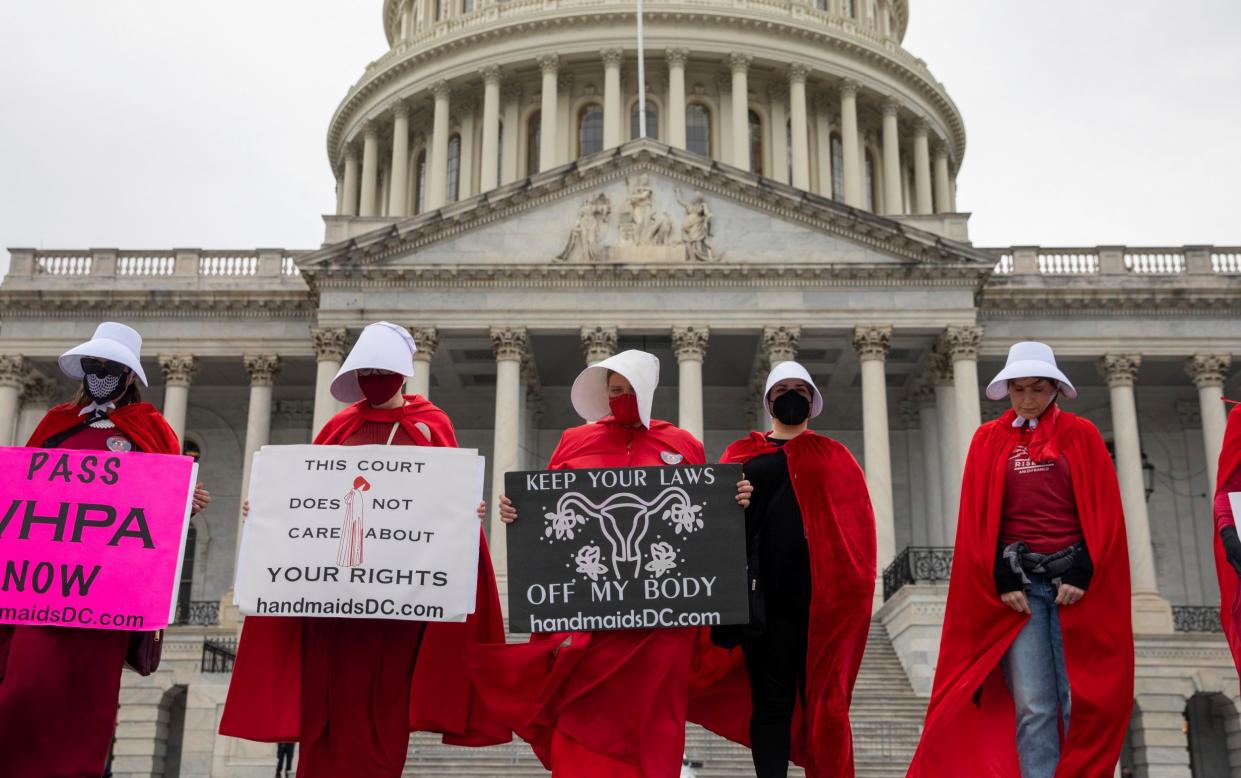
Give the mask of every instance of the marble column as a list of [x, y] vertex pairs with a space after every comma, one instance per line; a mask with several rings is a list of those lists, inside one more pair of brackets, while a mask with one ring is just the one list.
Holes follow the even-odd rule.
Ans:
[[364, 129], [363, 156], [359, 215], [363, 217], [373, 217], [378, 215], [377, 191], [378, 185], [378, 160], [379, 148], [378, 129], [373, 122], [367, 122]]
[[766, 124], [770, 137], [770, 143], [764, 142], [764, 146], [770, 150], [771, 164], [765, 168], [767, 176], [781, 183], [790, 184], [788, 129], [786, 106], [789, 90], [786, 82], [771, 82], [768, 86], [768, 120]]
[[928, 127], [926, 120], [920, 119], [915, 123], [914, 138], [914, 145], [915, 200], [913, 212], [918, 215], [925, 215], [933, 213], [932, 188], [929, 152]]
[[899, 140], [899, 129], [898, 116], [900, 104], [896, 99], [889, 98], [883, 104], [883, 129], [882, 138], [884, 177], [884, 213], [898, 215], [903, 213]]
[[622, 144], [623, 115], [620, 72], [624, 57], [624, 50], [620, 48], [605, 48], [600, 52], [604, 65], [604, 105], [603, 128], [603, 149], [612, 149]]
[[790, 181], [793, 186], [805, 192], [811, 189], [810, 179], [811, 166], [809, 148], [809, 123], [807, 109], [806, 82], [810, 72], [810, 67], [802, 63], [793, 63], [788, 70], [790, 105], [791, 150], [792, 168]]
[[689, 50], [685, 48], [666, 48], [665, 53], [668, 69], [668, 99], [666, 107], [667, 119], [667, 134], [669, 146], [680, 149], [687, 149], [687, 137], [685, 77], [685, 67], [688, 60]]
[[196, 366], [194, 357], [191, 353], [184, 355], [159, 355], [159, 362], [165, 383], [165, 388], [162, 414], [184, 448], [184, 437], [188, 408], [188, 399], [189, 389]]
[[1113, 432], [1113, 447], [1127, 534], [1133, 602], [1134, 631], [1140, 633], [1169, 633], [1173, 631], [1171, 608], [1159, 595], [1141, 462], [1141, 447], [1134, 388], [1141, 357], [1137, 354], [1107, 354], [1099, 361], [1099, 370], [1109, 387]]
[[939, 426], [935, 388], [929, 381], [920, 380], [911, 398], [917, 409], [924, 474], [924, 494], [921, 502], [925, 505], [927, 545], [934, 547], [952, 545], [947, 538], [944, 518], [943, 479], [941, 467], [940, 439], [942, 435]]
[[939, 433], [938, 447], [939, 451], [944, 544], [951, 547], [955, 542], [961, 487], [961, 475], [964, 456], [961, 452], [957, 432], [957, 403], [952, 360], [940, 341], [929, 355], [928, 378], [934, 388], [937, 424]]
[[600, 362], [614, 355], [617, 351], [618, 339], [618, 330], [614, 327], [608, 327], [597, 326], [581, 328], [581, 342], [583, 354], [587, 366]]
[[[269, 442], [271, 422], [273, 386], [282, 366], [278, 354], [244, 356], [244, 362], [250, 384], [245, 443], [245, 452], [243, 456], [243, 477], [241, 495], [243, 501], [247, 499], [254, 453]], [[239, 510], [234, 561], [240, 548], [242, 518]]]
[[752, 60], [751, 55], [734, 51], [728, 58], [732, 78], [731, 99], [731, 121], [733, 146], [732, 155], [732, 164], [736, 167], [747, 171], [751, 170], [750, 157], [748, 90], [748, 69]]
[[539, 167], [541, 171], [556, 167], [557, 145], [556, 129], [558, 121], [558, 106], [559, 102], [558, 89], [559, 56], [554, 54], [539, 56], [537, 62], [542, 72], [542, 84], [540, 122]]
[[311, 331], [316, 358], [316, 379], [311, 436], [316, 435], [341, 406], [331, 395], [330, 388], [333, 379], [339, 370], [348, 347], [348, 334], [346, 328], [312, 328]]
[[876, 521], [877, 567], [879, 575], [890, 565], [895, 556], [895, 528], [885, 364], [893, 329], [889, 326], [879, 327], [858, 327], [853, 332], [853, 344], [861, 364], [861, 387], [863, 406], [864, 470]]
[[577, 132], [577, 126], [571, 108], [574, 79], [573, 73], [562, 73], [557, 79], [557, 91], [558, 97], [556, 119], [556, 151], [554, 163], [548, 167], [563, 165], [575, 157]]
[[447, 203], [448, 187], [448, 151], [450, 128], [450, 86], [446, 80], [440, 80], [430, 87], [434, 97], [432, 138], [429, 158], [427, 192], [425, 200], [426, 211], [432, 211], [442, 207]]
[[399, 218], [408, 215], [408, 199], [409, 137], [409, 106], [402, 102], [394, 106], [393, 139], [391, 158], [390, 191], [388, 212], [389, 216]]
[[522, 129], [520, 115], [522, 91], [520, 84], [508, 84], [501, 89], [501, 96], [504, 107], [503, 131], [501, 144], [500, 179], [501, 184], [507, 184], [517, 180], [522, 154], [520, 143]]
[[678, 394], [679, 408], [678, 425], [702, 442], [704, 433], [703, 404], [703, 380], [702, 373], [703, 363], [709, 340], [709, 331], [707, 327], [686, 326], [672, 328], [672, 346], [678, 362], [679, 376], [679, 387]]
[[20, 397], [20, 409], [13, 442], [14, 445], [24, 446], [52, 405], [52, 398], [57, 389], [56, 385], [41, 373], [32, 370], [23, 381]]
[[857, 95], [859, 83], [846, 79], [840, 86], [841, 112], [841, 134], [844, 170], [844, 203], [855, 208], [866, 208], [866, 199], [862, 176], [862, 156], [857, 115]]
[[357, 216], [359, 205], [359, 169], [357, 152], [351, 145], [345, 152], [342, 202], [341, 215]]
[[933, 150], [934, 202], [934, 212], [939, 213], [949, 213], [953, 211], [948, 153], [948, 145], [943, 142], [935, 142]]
[[[480, 192], [489, 192], [499, 185], [499, 162], [501, 71], [499, 65], [487, 65], [479, 71], [484, 83], [480, 183]], [[516, 128], [512, 127], [509, 132], [515, 132]]]
[[974, 326], [948, 326], [942, 336], [945, 351], [951, 359], [954, 389], [958, 455], [957, 460], [962, 468], [975, 431], [981, 424], [980, 396], [978, 386], [977, 359], [983, 333], [982, 328]]
[[736, 163], [732, 160], [734, 147], [732, 122], [733, 118], [731, 104], [731, 75], [727, 73], [717, 73], [716, 78], [716, 84], [718, 99], [718, 110], [716, 114], [714, 124], [718, 126], [717, 130], [719, 142], [716, 148], [716, 154], [721, 162], [732, 165]]
[[439, 344], [438, 331], [435, 327], [415, 327], [410, 330], [415, 342], [416, 350], [413, 358], [414, 364], [414, 374], [406, 385], [407, 393], [420, 395], [425, 398], [429, 397], [431, 362]]
[[27, 375], [27, 366], [23, 357], [19, 355], [0, 355], [0, 446], [13, 446], [20, 406], [20, 397], [23, 383]]
[[1231, 362], [1231, 354], [1195, 354], [1187, 360], [1185, 370], [1198, 389], [1209, 490], [1213, 494], [1217, 482], [1218, 466], [1227, 418], [1227, 414], [1223, 401], [1223, 388]]
[[519, 415], [524, 393], [522, 386], [522, 364], [528, 348], [528, 335], [525, 327], [493, 327], [490, 333], [497, 366], [496, 393], [492, 470], [490, 550], [497, 578], [507, 581], [507, 552], [504, 526], [499, 517], [499, 496], [505, 492], [504, 481], [505, 473], [518, 469], [519, 449]]

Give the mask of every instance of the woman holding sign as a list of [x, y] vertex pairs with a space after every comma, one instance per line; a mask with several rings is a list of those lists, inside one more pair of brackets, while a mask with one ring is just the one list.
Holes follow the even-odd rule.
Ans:
[[1241, 572], [1241, 541], [1238, 537], [1236, 514], [1233, 499], [1241, 503], [1241, 405], [1236, 405], [1229, 414], [1217, 472], [1217, 487], [1214, 500], [1215, 556], [1221, 595], [1221, 621], [1237, 667], [1241, 670], [1241, 605], [1238, 595]]
[[[101, 776], [114, 733], [122, 670], [133, 642], [151, 634], [102, 629], [0, 625], [0, 776]], [[179, 454], [180, 448], [176, 435], [153, 405], [142, 401], [138, 383], [148, 385], [140, 362], [141, 336], [127, 325], [108, 322], [99, 325], [92, 339], [59, 357], [61, 371], [81, 384], [73, 400], [50, 409], [27, 442], [26, 447]], [[193, 499], [192, 512], [200, 511], [210, 499], [200, 485]]]
[[870, 625], [876, 566], [876, 543], [873, 513], [863, 473], [850, 453], [841, 443], [808, 430], [809, 421], [823, 409], [823, 398], [806, 369], [792, 361], [778, 364], [768, 375], [764, 402], [774, 427], [770, 433], [754, 432], [728, 446], [721, 461], [742, 464], [753, 493], [745, 512], [752, 621], [741, 627], [717, 627], [700, 635], [700, 656], [691, 691], [690, 720], [751, 747], [757, 778], [785, 778], [790, 759], [805, 767], [810, 778], [854, 775], [849, 708]]
[[[299, 742], [299, 778], [396, 778], [405, 764], [411, 730], [441, 732], [445, 743], [478, 747], [510, 741], [511, 731], [490, 719], [465, 673], [463, 658], [467, 644], [503, 641], [504, 633], [495, 580], [484, 538], [480, 542], [476, 611], [463, 623], [453, 623], [354, 618], [246, 617], [220, 730], [223, 735], [268, 742]], [[323, 445], [378, 445], [457, 446], [454, 430], [446, 414], [425, 398], [401, 393], [405, 379], [413, 374], [414, 340], [405, 328], [384, 321], [366, 326], [330, 387], [334, 398], [351, 404], [328, 421], [313, 443]], [[339, 554], [351, 558], [361, 552], [345, 536]], [[364, 492], [365, 478], [354, 484]]]
[[1133, 699], [1134, 652], [1126, 533], [1116, 472], [1101, 435], [1092, 423], [1059, 408], [1058, 397], [1075, 398], [1076, 390], [1056, 364], [1052, 350], [1042, 343], [1022, 342], [1011, 347], [1006, 365], [986, 388], [989, 400], [1010, 399], [1011, 410], [976, 431], [965, 463], [956, 542], [935, 683], [920, 744], [908, 774], [912, 778], [967, 774], [1034, 778], [1111, 776], [1119, 757]]
[[[537, 634], [525, 645], [476, 646], [471, 652], [470, 667], [490, 708], [529, 744], [555, 778], [675, 778], [679, 775], [684, 747], [688, 680], [695, 639], [694, 629], [673, 628]], [[571, 394], [572, 406], [589, 424], [565, 430], [548, 464], [549, 470], [649, 466], [706, 463], [703, 445], [689, 433], [665, 421], [651, 419], [651, 407], [660, 369], [657, 356], [631, 349], [587, 368], [574, 381]], [[501, 496], [501, 519], [507, 523], [517, 519], [512, 502]]]

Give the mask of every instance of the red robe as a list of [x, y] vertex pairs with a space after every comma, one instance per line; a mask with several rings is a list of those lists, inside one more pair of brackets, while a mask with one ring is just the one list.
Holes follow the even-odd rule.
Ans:
[[[873, 510], [862, 471], [848, 450], [836, 440], [807, 431], [783, 446], [809, 546], [812, 588], [807, 646], [806, 709], [798, 701], [794, 714], [791, 742], [793, 762], [806, 768], [808, 778], [852, 778], [854, 767], [849, 711], [853, 689], [867, 641], [876, 579], [876, 543]], [[689, 719], [727, 738], [749, 746], [750, 685], [741, 649], [726, 650], [712, 644], [706, 628], [699, 635], [699, 655], [692, 684]], [[742, 464], [757, 456], [778, 450], [762, 433], [754, 432], [730, 445], [720, 461]]]
[[[528, 743], [555, 778], [677, 778], [684, 750], [688, 682], [696, 631], [678, 628], [535, 634], [526, 645], [472, 647], [469, 663], [491, 709]], [[566, 430], [548, 465], [549, 470], [706, 463], [703, 445], [692, 435], [668, 423], [652, 419], [650, 430], [626, 428], [608, 417], [599, 422]]]
[[[996, 591], [993, 574], [1008, 457], [1021, 433], [1011, 424], [1016, 414], [1011, 411], [981, 426], [973, 438], [965, 466], [953, 565], [935, 681], [919, 747], [907, 775], [911, 778], [941, 778], [958, 774], [987, 778], [1019, 778], [1013, 702], [997, 665], [1029, 618], [1003, 604]], [[1115, 470], [1100, 433], [1090, 422], [1056, 408], [1039, 424], [1028, 447], [1032, 459], [1043, 462], [1064, 455], [1070, 469], [1081, 525], [1095, 569], [1089, 591], [1077, 604], [1058, 608], [1071, 694], [1072, 715], [1067, 741], [1062, 743], [1056, 778], [1111, 778], [1129, 722], [1133, 696], [1134, 655], [1128, 558], [1124, 520]]]
[[[132, 633], [126, 631], [35, 626], [0, 625], [0, 776], [56, 776], [97, 778], [103, 772], [117, 719], [122, 668]], [[152, 404], [134, 403], [117, 408], [107, 416], [140, 450], [148, 453], [179, 454], [181, 450], [175, 434]], [[49, 438], [83, 423], [79, 405], [64, 403], [49, 410], [27, 443], [27, 447], [41, 447]]]
[[[484, 538], [479, 556], [476, 611], [461, 623], [427, 623], [412, 675], [406, 682], [410, 683], [409, 731], [441, 732], [445, 743], [468, 746], [492, 745], [511, 741], [511, 730], [495, 721], [482, 706], [479, 691], [471, 685], [462, 663], [466, 647], [472, 643], [504, 641], [504, 631], [494, 574]], [[269, 742], [299, 741], [302, 723], [304, 646], [309, 618], [248, 616], [245, 620], [220, 729], [222, 735]], [[363, 401], [343, 409], [327, 423], [314, 440], [317, 445], [341, 444], [367, 421], [396, 422], [415, 441], [425, 441], [425, 445], [452, 447], [458, 445], [448, 416], [427, 400], [418, 396], [407, 396], [404, 408], [388, 410], [375, 409]], [[363, 722], [367, 711], [357, 711]], [[372, 658], [359, 656], [358, 664]]]
[[[1213, 529], [1216, 567], [1221, 597], [1221, 622], [1237, 668], [1241, 671], [1241, 600], [1238, 596], [1238, 574], [1226, 560], [1219, 530], [1227, 524], [1236, 524], [1236, 518], [1230, 511], [1225, 515], [1217, 514]], [[1241, 405], [1236, 405], [1229, 414], [1218, 466], [1216, 494], [1217, 499], [1227, 482], [1241, 464]]]

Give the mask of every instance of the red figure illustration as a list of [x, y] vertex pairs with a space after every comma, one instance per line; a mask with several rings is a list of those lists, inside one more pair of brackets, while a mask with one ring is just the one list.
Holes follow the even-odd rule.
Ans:
[[344, 499], [345, 508], [337, 559], [337, 565], [345, 567], [353, 567], [363, 563], [364, 517], [362, 493], [370, 489], [371, 485], [365, 478], [359, 475], [354, 480], [352, 489], [347, 493]]

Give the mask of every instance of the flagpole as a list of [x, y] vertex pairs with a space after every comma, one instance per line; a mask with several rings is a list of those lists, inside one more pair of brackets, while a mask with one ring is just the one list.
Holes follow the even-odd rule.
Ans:
[[636, 0], [637, 33], [638, 81], [639, 137], [643, 138], [647, 136], [646, 92], [645, 73], [644, 32], [643, 7], [643, 0]]

